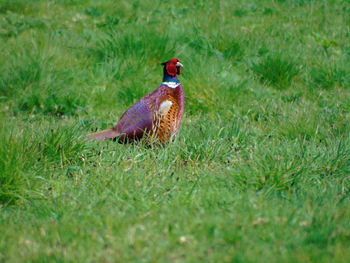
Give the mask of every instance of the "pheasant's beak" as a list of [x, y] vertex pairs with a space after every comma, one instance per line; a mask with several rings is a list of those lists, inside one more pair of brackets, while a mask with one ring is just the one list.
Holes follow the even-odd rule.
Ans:
[[183, 64], [179, 62], [177, 62], [176, 67], [183, 67]]

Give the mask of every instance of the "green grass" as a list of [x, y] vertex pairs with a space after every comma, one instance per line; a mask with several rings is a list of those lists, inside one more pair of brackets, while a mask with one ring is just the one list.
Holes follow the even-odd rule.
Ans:
[[[350, 2], [346, 0], [319, 1], [315, 0], [183, 1], [164, 1], [0, 0], [0, 262], [348, 262], [350, 255], [350, 33]], [[163, 146], [149, 145], [142, 141], [136, 144], [124, 145], [111, 142], [84, 142], [84, 137], [92, 130], [99, 130], [111, 126], [131, 104], [160, 85], [162, 70], [159, 63], [177, 56], [185, 66], [180, 77], [185, 93], [185, 112], [182, 128], [175, 142]]]

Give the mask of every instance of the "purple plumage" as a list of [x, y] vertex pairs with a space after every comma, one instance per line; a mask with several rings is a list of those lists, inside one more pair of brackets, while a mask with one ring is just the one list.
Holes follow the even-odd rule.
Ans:
[[150, 139], [154, 138], [158, 139], [162, 142], [168, 141], [176, 135], [180, 127], [184, 110], [184, 93], [181, 85], [176, 75], [180, 75], [182, 65], [178, 59], [172, 59], [167, 62], [163, 63], [164, 71], [163, 82], [156, 90], [140, 99], [124, 113], [117, 124], [111, 129], [88, 135], [86, 139], [104, 140], [117, 138], [121, 142], [131, 141], [140, 139], [145, 135]]

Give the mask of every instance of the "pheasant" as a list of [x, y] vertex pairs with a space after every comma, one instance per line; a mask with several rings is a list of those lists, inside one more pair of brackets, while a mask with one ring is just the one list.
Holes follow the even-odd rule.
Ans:
[[182, 65], [176, 57], [160, 65], [164, 66], [163, 80], [160, 86], [155, 90], [142, 98], [126, 110], [114, 127], [106, 130], [88, 135], [85, 139], [87, 140], [91, 139], [100, 140], [114, 139], [120, 142], [127, 142], [141, 139], [145, 135], [150, 139], [157, 139], [162, 142], [166, 142], [174, 138], [180, 127], [184, 110], [184, 93], [181, 85], [177, 77], [181, 72]]

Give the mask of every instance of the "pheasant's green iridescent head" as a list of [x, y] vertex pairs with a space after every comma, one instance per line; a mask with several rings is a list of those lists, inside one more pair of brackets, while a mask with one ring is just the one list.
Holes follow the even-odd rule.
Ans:
[[173, 58], [166, 62], [160, 64], [164, 66], [164, 73], [167, 73], [169, 76], [174, 77], [181, 74], [181, 69], [183, 66], [177, 58]]

